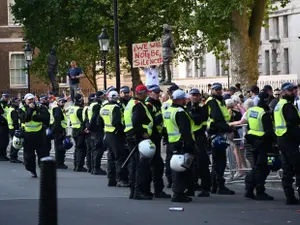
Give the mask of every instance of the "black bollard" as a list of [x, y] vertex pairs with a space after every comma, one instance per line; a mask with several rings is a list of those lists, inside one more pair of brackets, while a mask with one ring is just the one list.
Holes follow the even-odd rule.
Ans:
[[39, 225], [56, 225], [58, 224], [57, 217], [57, 188], [56, 167], [55, 160], [51, 157], [46, 157], [41, 159], [41, 167], [40, 184], [40, 188], [39, 211]]

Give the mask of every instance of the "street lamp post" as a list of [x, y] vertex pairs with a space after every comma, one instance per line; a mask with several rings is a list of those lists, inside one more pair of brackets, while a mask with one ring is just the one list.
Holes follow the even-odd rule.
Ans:
[[107, 81], [106, 64], [106, 57], [108, 53], [109, 49], [109, 37], [105, 28], [103, 28], [101, 33], [98, 37], [99, 47], [100, 47], [100, 51], [104, 58], [103, 59], [104, 80], [104, 88], [106, 91], [107, 87]]
[[27, 74], [28, 78], [27, 76], [28, 88], [28, 93], [30, 93], [30, 66], [32, 62], [32, 58], [33, 52], [31, 47], [29, 43], [30, 42], [27, 42], [24, 49], [25, 58], [26, 62], [27, 70]]
[[120, 90], [120, 67], [119, 50], [119, 33], [118, 16], [118, 0], [114, 0], [114, 44], [115, 54], [116, 72], [116, 86], [117, 90]]

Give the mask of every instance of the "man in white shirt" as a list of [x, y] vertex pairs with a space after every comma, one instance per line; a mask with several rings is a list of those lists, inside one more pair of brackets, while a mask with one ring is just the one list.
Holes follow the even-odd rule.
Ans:
[[146, 78], [146, 83], [145, 81], [146, 86], [155, 85], [159, 85], [158, 72], [157, 66], [153, 65], [155, 66], [150, 66], [150, 68], [143, 68], [143, 70], [145, 74]]

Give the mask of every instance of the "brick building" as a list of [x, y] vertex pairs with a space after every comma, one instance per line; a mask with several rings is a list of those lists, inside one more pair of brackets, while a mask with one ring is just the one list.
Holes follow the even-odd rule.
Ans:
[[[14, 0], [0, 0], [0, 69], [0, 92], [7, 91], [13, 94], [26, 91], [28, 86], [27, 83], [27, 72], [23, 70], [26, 66], [25, 64], [24, 49], [25, 42], [23, 38], [22, 26], [14, 24], [13, 14], [11, 14], [10, 5], [14, 4]], [[43, 93], [47, 92], [49, 90], [50, 86], [43, 81], [40, 80], [32, 74], [30, 75], [31, 90], [32, 92]], [[81, 82], [81, 88], [87, 92], [92, 88], [87, 79], [84, 78]], [[62, 79], [60, 83], [60, 88], [68, 88], [67, 79]]]

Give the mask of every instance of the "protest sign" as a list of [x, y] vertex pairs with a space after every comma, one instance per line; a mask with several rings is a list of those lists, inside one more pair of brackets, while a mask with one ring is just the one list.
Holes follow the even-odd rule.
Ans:
[[159, 65], [163, 63], [162, 52], [162, 44], [161, 40], [159, 41], [151, 42], [139, 43], [133, 44], [133, 68], [142, 67], [148, 67], [152, 65]]

